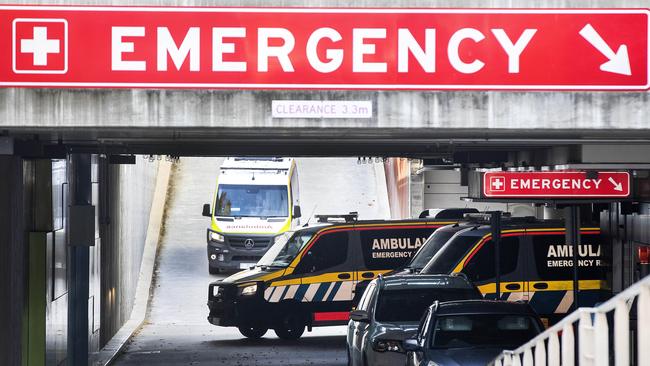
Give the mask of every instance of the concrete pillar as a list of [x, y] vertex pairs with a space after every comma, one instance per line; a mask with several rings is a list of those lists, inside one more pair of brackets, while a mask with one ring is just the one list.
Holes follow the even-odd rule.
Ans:
[[22, 158], [14, 156], [0, 156], [0, 170], [2, 174], [0, 181], [0, 294], [0, 336], [0, 354], [2, 358], [1, 364], [9, 366], [20, 366], [22, 362], [22, 350], [24, 336], [23, 325], [23, 313], [25, 302], [26, 277], [25, 272], [25, 240], [23, 194], [23, 175]]
[[68, 274], [69, 289], [68, 308], [68, 365], [73, 366], [88, 366], [88, 337], [89, 333], [88, 310], [89, 288], [89, 247], [94, 245], [94, 209], [92, 205], [91, 154], [72, 154], [69, 159], [70, 173], [70, 212], [68, 224], [69, 265]]
[[32, 366], [44, 366], [46, 361], [46, 315], [48, 298], [47, 293], [47, 233], [53, 231], [52, 206], [52, 164], [50, 159], [37, 159], [23, 161], [23, 198], [25, 214], [25, 230], [27, 237], [25, 244], [25, 254], [28, 259], [26, 268], [27, 292], [25, 297], [26, 303], [25, 315], [23, 327], [24, 332], [23, 357], [23, 365]]

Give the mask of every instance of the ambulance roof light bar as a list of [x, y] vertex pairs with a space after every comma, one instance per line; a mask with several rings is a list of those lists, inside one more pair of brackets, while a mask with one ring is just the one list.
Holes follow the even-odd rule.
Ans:
[[326, 223], [339, 222], [352, 223], [358, 221], [358, 212], [350, 212], [347, 214], [328, 214], [314, 215], [319, 223]]

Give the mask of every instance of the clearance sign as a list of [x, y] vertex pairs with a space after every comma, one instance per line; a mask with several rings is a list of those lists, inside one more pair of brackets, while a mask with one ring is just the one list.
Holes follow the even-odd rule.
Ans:
[[0, 86], [14, 87], [169, 88], [364, 89], [438, 90], [442, 89], [517, 90], [645, 90], [649, 88], [648, 33], [650, 11], [646, 9], [543, 9], [398, 9], [253, 8], [103, 7], [95, 6], [0, 6], [0, 77]]
[[483, 176], [483, 196], [489, 197], [526, 198], [532, 197], [547, 198], [626, 198], [630, 196], [630, 177], [628, 172], [600, 172], [590, 175], [585, 172], [565, 171], [543, 172], [486, 172]]

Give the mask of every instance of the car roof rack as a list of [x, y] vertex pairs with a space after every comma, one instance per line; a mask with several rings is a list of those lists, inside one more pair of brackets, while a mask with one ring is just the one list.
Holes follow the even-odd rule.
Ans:
[[319, 223], [335, 223], [339, 222], [352, 223], [358, 221], [358, 212], [350, 212], [347, 214], [320, 214], [315, 216]]

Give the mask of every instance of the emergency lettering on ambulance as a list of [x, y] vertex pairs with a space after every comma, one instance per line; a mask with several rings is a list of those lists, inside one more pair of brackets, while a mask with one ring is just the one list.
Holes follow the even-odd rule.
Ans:
[[[500, 300], [517, 301], [527, 301], [542, 317], [546, 317], [552, 323], [558, 320], [570, 310], [573, 303], [573, 248], [565, 242], [564, 222], [559, 220], [540, 220], [532, 218], [511, 218], [503, 221], [500, 255]], [[467, 223], [464, 228], [452, 236], [424, 268], [421, 273], [426, 274], [463, 272], [476, 285], [486, 298], [494, 299], [496, 295], [495, 249], [491, 237], [491, 229], [489, 225], [478, 223], [473, 224]], [[611, 287], [607, 277], [610, 265], [611, 248], [606, 245], [598, 227], [582, 227], [581, 232], [581, 244], [578, 248], [579, 284], [579, 306], [592, 306], [611, 297]]]
[[255, 267], [210, 284], [208, 293], [209, 321], [217, 326], [236, 326], [245, 337], [259, 338], [272, 328], [281, 339], [297, 339], [303, 334], [305, 327], [333, 325], [342, 325], [347, 323], [358, 283], [371, 280], [382, 274], [405, 265], [430, 234], [438, 228], [453, 223], [458, 220], [415, 219], [398, 221], [357, 221], [321, 224], [285, 233], [268, 251]]

